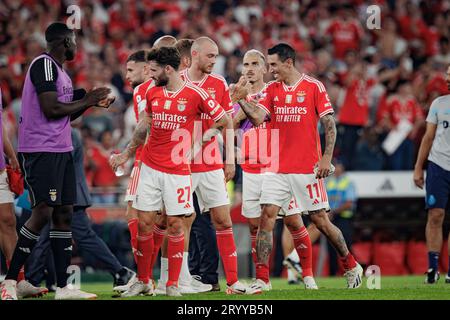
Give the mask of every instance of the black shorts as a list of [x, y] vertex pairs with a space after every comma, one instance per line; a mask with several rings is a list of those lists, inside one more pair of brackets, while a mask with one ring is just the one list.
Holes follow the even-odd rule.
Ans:
[[431, 209], [436, 208], [445, 209], [447, 208], [450, 196], [450, 171], [448, 171], [431, 161], [428, 161], [427, 173], [426, 178], [426, 209]]
[[37, 152], [33, 153], [19, 153], [19, 160], [24, 177], [25, 185], [29, 192], [31, 205], [31, 209], [43, 201], [49, 206], [72, 205], [76, 202], [76, 180], [73, 160], [71, 152], [60, 153], [42, 152]]

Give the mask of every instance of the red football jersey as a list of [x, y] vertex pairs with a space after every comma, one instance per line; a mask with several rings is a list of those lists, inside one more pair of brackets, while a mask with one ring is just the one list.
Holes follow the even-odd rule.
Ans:
[[[188, 69], [184, 69], [181, 73], [182, 78], [195, 85], [203, 89], [211, 95], [222, 107], [229, 115], [233, 114], [234, 110], [232, 105], [228, 86], [224, 78], [216, 73], [208, 74], [200, 81], [192, 81], [188, 75]], [[214, 137], [210, 142], [203, 145], [202, 152], [198, 154], [191, 166], [192, 172], [204, 172], [211, 171], [223, 168], [222, 154], [219, 147], [216, 137]], [[204, 112], [201, 116], [203, 132], [206, 132], [214, 123], [209, 115]]]
[[[321, 149], [320, 138], [318, 132], [318, 122], [321, 117], [334, 112], [324, 85], [319, 81], [309, 76], [303, 74], [294, 86], [287, 86], [285, 83], [277, 81], [267, 85], [265, 98], [260, 101], [259, 105], [271, 118], [271, 136], [275, 136], [275, 130], [278, 130], [279, 140], [279, 148], [278, 153], [272, 149], [271, 152], [271, 170], [280, 173], [312, 174], [315, 163], [321, 158]], [[274, 168], [274, 160], [279, 162], [278, 168]]]
[[334, 56], [340, 59], [344, 58], [347, 51], [350, 50], [359, 50], [359, 42], [363, 36], [364, 32], [360, 24], [357, 20], [354, 20], [347, 22], [337, 19], [331, 23], [326, 32], [331, 35], [334, 48]]
[[222, 107], [206, 92], [202, 89], [185, 82], [181, 88], [176, 92], [168, 92], [165, 87], [153, 87], [146, 94], [147, 104], [146, 112], [152, 115], [152, 123], [150, 136], [142, 152], [141, 159], [146, 165], [156, 170], [173, 174], [184, 175], [189, 175], [191, 171], [187, 157], [187, 153], [191, 148], [195, 120], [203, 113], [208, 114], [213, 121], [219, 120], [225, 113]]
[[[241, 155], [242, 161], [241, 166], [242, 170], [248, 173], [253, 173], [255, 174], [262, 173], [267, 166], [270, 159], [270, 121], [265, 121], [260, 125], [256, 127], [247, 119], [241, 123], [240, 129], [243, 131], [242, 137], [241, 150]], [[265, 87], [261, 92], [251, 95], [250, 98], [259, 101], [265, 97]], [[236, 103], [236, 112], [239, 110], [240, 106]]]
[[365, 80], [355, 79], [351, 83], [346, 90], [345, 98], [343, 103], [339, 111], [339, 115], [338, 119], [340, 124], [360, 126], [365, 126], [369, 119], [369, 102], [368, 100], [370, 87], [373, 85], [373, 81], [369, 80], [370, 81]]
[[[135, 114], [136, 121], [139, 122], [139, 114], [146, 109], [146, 95], [148, 90], [154, 86], [154, 83], [152, 79], [150, 79], [135, 87], [134, 91], [133, 92], [133, 106]], [[135, 159], [137, 161], [141, 159], [141, 154], [143, 147], [144, 146], [137, 147]]]
[[396, 125], [400, 122], [401, 119], [407, 119], [412, 125], [418, 120], [423, 118], [424, 116], [421, 108], [418, 104], [416, 100], [412, 97], [402, 102], [396, 94], [386, 100], [386, 105], [383, 111], [383, 116], [388, 117], [393, 124]]

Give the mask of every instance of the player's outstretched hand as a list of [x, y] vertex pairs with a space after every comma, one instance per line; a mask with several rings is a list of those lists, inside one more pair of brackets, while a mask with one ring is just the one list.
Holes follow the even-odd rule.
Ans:
[[107, 99], [109, 94], [111, 93], [111, 89], [106, 87], [99, 87], [101, 88], [96, 88], [90, 91], [86, 94], [84, 98], [88, 106], [93, 106], [97, 105], [103, 100]]
[[424, 174], [423, 169], [415, 169], [414, 171], [413, 178], [415, 185], [421, 189], [423, 189], [424, 183]]

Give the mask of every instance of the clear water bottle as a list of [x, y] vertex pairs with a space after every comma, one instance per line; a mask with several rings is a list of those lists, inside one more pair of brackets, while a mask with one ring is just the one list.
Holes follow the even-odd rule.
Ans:
[[[125, 172], [124, 167], [125, 166], [121, 165], [115, 170], [115, 174], [118, 178], [119, 177], [123, 176]], [[114, 154], [112, 154], [110, 158], [110, 159], [112, 158]]]
[[122, 165], [120, 166], [116, 169], [115, 174], [118, 178], [119, 177], [123, 176], [125, 172], [123, 167]]

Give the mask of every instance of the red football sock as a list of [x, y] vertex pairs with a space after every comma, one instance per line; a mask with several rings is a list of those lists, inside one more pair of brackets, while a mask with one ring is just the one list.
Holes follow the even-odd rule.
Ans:
[[232, 285], [238, 281], [237, 270], [237, 255], [236, 248], [234, 240], [232, 228], [230, 228], [220, 231], [216, 231], [217, 242], [220, 255], [221, 256], [227, 283], [228, 285]]
[[[25, 280], [24, 268], [23, 265], [19, 272], [17, 279], [17, 282], [19, 282], [23, 280]], [[11, 260], [7, 260], [6, 263], [8, 269], [9, 269]]]
[[310, 238], [307, 229], [303, 226], [302, 228], [296, 231], [290, 231], [293, 238], [295, 247], [300, 259], [300, 264], [302, 268], [302, 272], [303, 276], [313, 276], [312, 267], [312, 247]]
[[357, 264], [352, 254], [351, 255], [350, 251], [346, 257], [341, 257], [340, 259], [343, 265], [345, 271], [355, 268]]
[[151, 268], [152, 270], [157, 259], [159, 251], [163, 241], [166, 234], [166, 230], [165, 229], [161, 229], [158, 225], [155, 224], [153, 228], [153, 232], [154, 244], [152, 256], [151, 264]]
[[129, 220], [128, 221], [128, 226], [130, 234], [130, 241], [134, 258], [137, 265], [137, 258], [136, 254], [137, 250], [137, 244], [138, 224], [138, 218], [133, 218]]
[[167, 250], [168, 258], [168, 280], [166, 284], [167, 287], [175, 285], [178, 286], [178, 281], [182, 265], [184, 248], [184, 233], [177, 235], [168, 235], [168, 246]]
[[251, 234], [251, 236], [252, 258], [255, 265], [256, 271], [256, 279], [260, 279], [267, 283], [269, 282], [269, 266], [265, 264], [259, 263], [258, 263], [256, 251], [256, 241], [257, 233]]
[[151, 273], [150, 270], [151, 259], [153, 250], [153, 231], [148, 234], [142, 235], [138, 234], [137, 239], [137, 249], [136, 253], [137, 257], [137, 263], [138, 279], [146, 284], [149, 283]]

